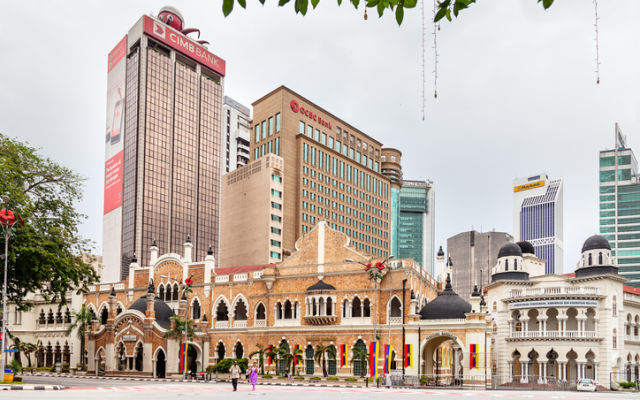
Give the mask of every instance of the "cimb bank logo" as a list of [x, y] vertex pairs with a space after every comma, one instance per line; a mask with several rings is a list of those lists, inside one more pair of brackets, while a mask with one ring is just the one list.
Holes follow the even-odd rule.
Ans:
[[292, 111], [297, 113], [299, 111], [300, 107], [297, 101], [295, 100], [291, 100], [290, 105]]
[[154, 21], [153, 26], [153, 31], [155, 35], [163, 39], [167, 38], [166, 37], [166, 30], [163, 26], [158, 23]]

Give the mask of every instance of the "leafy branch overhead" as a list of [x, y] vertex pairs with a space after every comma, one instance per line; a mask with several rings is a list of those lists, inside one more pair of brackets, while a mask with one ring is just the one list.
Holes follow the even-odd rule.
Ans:
[[[395, 13], [396, 20], [399, 25], [403, 22], [405, 9], [415, 8], [418, 0], [362, 0], [366, 8], [376, 8], [380, 18], [386, 10]], [[437, 2], [434, 22], [437, 22], [446, 17], [450, 22], [453, 16], [457, 17], [460, 11], [467, 8], [477, 0], [445, 0]], [[278, 0], [278, 6], [282, 7], [289, 3], [293, 3], [295, 12], [305, 15], [309, 9], [309, 2], [314, 10], [321, 0]], [[236, 1], [241, 8], [246, 8], [246, 0], [223, 0], [222, 8], [225, 18], [232, 12]], [[536, 0], [541, 3], [546, 10], [552, 5], [554, 0]], [[361, 0], [344, 0], [349, 2], [357, 9], [360, 4]], [[338, 5], [342, 5], [343, 0], [336, 0]], [[266, 0], [257, 0], [263, 5]]]

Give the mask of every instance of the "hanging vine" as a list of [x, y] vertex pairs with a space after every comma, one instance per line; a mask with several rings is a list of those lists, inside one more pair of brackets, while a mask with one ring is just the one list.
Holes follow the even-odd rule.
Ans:
[[597, 77], [597, 84], [601, 83], [600, 82], [600, 72], [599, 65], [600, 67], [599, 48], [599, 27], [598, 20], [599, 22], [598, 9], [598, 5], [597, 0], [593, 0], [595, 13], [595, 20], [594, 24], [595, 30], [595, 44], [596, 56], [595, 60], [596, 64], [596, 68], [595, 72]]

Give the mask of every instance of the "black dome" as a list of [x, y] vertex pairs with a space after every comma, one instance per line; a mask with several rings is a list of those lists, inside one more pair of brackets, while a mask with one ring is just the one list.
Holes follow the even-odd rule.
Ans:
[[438, 252], [437, 251], [437, 256], [444, 256], [445, 254], [442, 248], [442, 246], [440, 246]]
[[[154, 303], [155, 320], [163, 329], [169, 329], [171, 325], [171, 318], [174, 314], [173, 310], [163, 301], [159, 297], [155, 296]], [[129, 310], [136, 310], [142, 312], [144, 315], [146, 312], [146, 296], [142, 296], [129, 307]]]
[[426, 304], [420, 311], [421, 318], [422, 320], [441, 319], [456, 319], [465, 318], [465, 313], [471, 312], [471, 305], [466, 301], [457, 295], [452, 289], [450, 276], [447, 274], [447, 282], [444, 290], [432, 301]]
[[336, 290], [336, 289], [333, 285], [328, 284], [322, 280], [319, 280], [318, 282], [311, 286], [306, 289], [307, 292], [314, 291], [316, 291]]
[[520, 241], [516, 243], [520, 248], [523, 255], [524, 254], [534, 254], [535, 256], [535, 251], [533, 246], [530, 242], [526, 241]]
[[510, 256], [522, 256], [522, 251], [519, 245], [514, 243], [508, 243], [506, 244], [500, 248], [497, 259], [498, 258]]
[[587, 239], [584, 243], [582, 249], [582, 253], [589, 250], [600, 249], [604, 249], [611, 250], [610, 244], [606, 238], [600, 235], [593, 235]]

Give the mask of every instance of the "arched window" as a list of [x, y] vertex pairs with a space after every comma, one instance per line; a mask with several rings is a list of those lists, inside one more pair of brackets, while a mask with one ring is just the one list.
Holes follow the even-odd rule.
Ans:
[[66, 308], [65, 315], [65, 323], [71, 323], [71, 314], [69, 308]]
[[135, 370], [141, 372], [143, 369], [143, 345], [140, 341], [136, 347], [135, 366]]
[[591, 266], [592, 264], [592, 255], [590, 252], [588, 255], [588, 265]]
[[333, 315], [333, 308], [332, 299], [329, 297], [326, 302], [326, 315], [329, 316]]
[[41, 310], [40, 313], [38, 322], [40, 323], [38, 324], [45, 324], [46, 322], [46, 318], [44, 310]]
[[116, 315], [120, 315], [118, 314], [122, 313], [123, 310], [121, 306], [119, 305], [118, 304], [116, 311]]
[[612, 348], [615, 349], [617, 348], [617, 331], [614, 327], [613, 331], [612, 344]]
[[159, 298], [164, 301], [165, 299], [165, 292], [164, 285], [160, 284], [159, 286], [158, 293]]
[[100, 318], [100, 322], [103, 326], [104, 325], [107, 323], [108, 317], [108, 312], [107, 307], [103, 307], [101, 311]]
[[509, 260], [507, 260], [509, 259], [505, 260], [505, 271], [508, 271], [509, 269]]
[[[163, 301], [171, 301], [172, 297], [172, 294], [171, 285], [167, 285], [166, 288], [166, 293], [164, 294], [164, 298], [162, 294], [160, 296]], [[164, 287], [162, 290], [164, 291]]]
[[517, 265], [518, 267], [517, 260], [518, 259], [515, 259], [514, 262], [514, 270], [517, 270]]
[[315, 374], [314, 373], [314, 351], [313, 346], [309, 345], [306, 347], [305, 354], [305, 370], [306, 374], [311, 375]]
[[225, 347], [223, 343], [221, 342], [219, 342], [216, 350], [218, 361], [220, 361], [224, 359], [225, 357]]
[[347, 317], [347, 315], [348, 301], [347, 299], [343, 300], [342, 313], [342, 317], [345, 318]]
[[49, 324], [53, 324], [54, 322], [54, 315], [51, 309], [50, 308], [48, 314], [47, 319], [47, 323]]
[[263, 304], [261, 303], [259, 303], [256, 309], [256, 319], [259, 320], [265, 320], [266, 318], [266, 310]]
[[612, 314], [613, 316], [617, 316], [617, 299], [615, 295], [614, 294], [612, 301]]
[[216, 309], [216, 317], [217, 321], [228, 321], [228, 308], [225, 301], [221, 300], [218, 305]]
[[243, 358], [244, 353], [243, 346], [241, 342], [237, 342], [234, 349], [235, 357], [236, 359], [240, 359]]
[[276, 319], [282, 319], [283, 314], [282, 311], [282, 305], [279, 301], [277, 304], [276, 302]]
[[389, 304], [389, 316], [392, 317], [401, 317], [402, 315], [402, 308], [400, 300], [396, 297], [394, 296], [391, 300]]
[[362, 310], [360, 298], [356, 296], [352, 301], [352, 317], [362, 317]]
[[317, 315], [317, 309], [316, 302], [315, 298], [312, 298], [312, 314], [313, 316]]
[[234, 311], [235, 320], [242, 321], [246, 321], [247, 319], [247, 307], [243, 299], [241, 297], [237, 302]]
[[291, 301], [287, 299], [284, 304], [284, 319], [292, 319], [292, 306]]
[[296, 301], [293, 305], [293, 319], [297, 319], [298, 317], [298, 311], [299, 303]]
[[59, 309], [56, 313], [56, 323], [61, 323], [63, 322], [63, 318], [62, 313]]
[[320, 296], [318, 303], [318, 313], [313, 315], [324, 315], [324, 311], [325, 303], [324, 299], [321, 297]]
[[196, 320], [200, 319], [201, 315], [201, 309], [200, 304], [198, 299], [196, 297], [193, 302], [191, 307], [192, 309], [192, 319]]
[[495, 300], [493, 303], [493, 311], [497, 311], [497, 303]]
[[365, 317], [370, 317], [371, 315], [370, 306], [370, 302], [368, 298], [365, 298], [365, 299], [363, 303], [363, 311], [362, 316]]
[[[361, 375], [363, 366], [360, 360], [356, 359], [353, 359], [353, 375], [355, 376], [359, 376]], [[355, 345], [355, 347], [361, 349], [361, 350], [366, 352], [366, 346], [362, 339], [358, 339], [358, 340]]]
[[172, 293], [172, 300], [175, 301], [179, 300], [179, 288], [178, 283], [174, 283]]
[[601, 252], [600, 251], [599, 256], [598, 261], [599, 259], [599, 265], [603, 265], [604, 264], [603, 261], [603, 253]]

